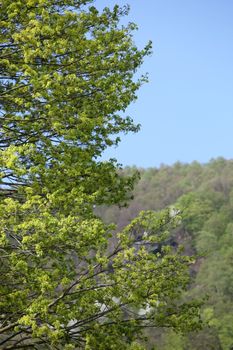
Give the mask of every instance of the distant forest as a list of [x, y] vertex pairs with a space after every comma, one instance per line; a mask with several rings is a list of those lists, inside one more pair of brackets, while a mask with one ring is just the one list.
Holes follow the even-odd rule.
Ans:
[[177, 229], [171, 232], [171, 237], [178, 245], [183, 245], [185, 254], [196, 255], [196, 263], [189, 268], [192, 276], [192, 284], [182, 298], [194, 297], [203, 301], [202, 314], [204, 325], [203, 330], [183, 336], [177, 334], [170, 331], [159, 330], [147, 331], [148, 342], [148, 349], [171, 350], [200, 350], [204, 349], [221, 350], [233, 350], [233, 344], [233, 160], [227, 160], [219, 158], [202, 165], [196, 161], [190, 164], [183, 164], [178, 162], [171, 166], [162, 165], [158, 168], [141, 169], [127, 168], [123, 169], [124, 174], [131, 174], [136, 171], [140, 171], [140, 179], [135, 187], [133, 198], [126, 207], [120, 209], [115, 206], [98, 208], [99, 213], [106, 222], [115, 222], [120, 229], [127, 224], [142, 210], [159, 210], [169, 206], [173, 206], [181, 211], [182, 221]]

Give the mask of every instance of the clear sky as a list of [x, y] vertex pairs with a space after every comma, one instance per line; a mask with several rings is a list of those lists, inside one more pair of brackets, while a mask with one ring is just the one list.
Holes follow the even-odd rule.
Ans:
[[135, 165], [143, 167], [159, 166], [161, 163], [172, 164], [177, 161], [188, 162], [195, 160], [202, 162], [206, 162], [212, 158], [222, 156], [228, 159], [233, 157], [233, 0], [118, 0], [96, 0], [110, 7], [115, 3], [122, 5], [128, 3], [131, 9], [128, 19], [138, 24], [139, 30], [135, 34], [135, 41], [140, 48], [151, 38], [153, 45], [153, 56], [146, 58], [141, 71], [149, 73], [149, 83], [142, 87], [138, 94], [138, 100], [130, 106], [127, 113], [143, 126], [138, 134], [123, 136], [122, 141], [118, 148], [107, 151], [104, 158], [114, 157], [124, 165]]

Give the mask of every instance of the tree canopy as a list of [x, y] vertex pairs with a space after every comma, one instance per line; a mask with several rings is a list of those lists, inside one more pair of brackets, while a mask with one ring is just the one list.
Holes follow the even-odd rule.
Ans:
[[3, 0], [0, 6], [0, 136], [0, 297], [0, 349], [128, 349], [140, 335], [140, 330], [147, 327], [170, 327], [182, 332], [200, 327], [198, 303], [180, 300], [181, 290], [186, 288], [189, 282], [188, 266], [194, 259], [185, 256], [178, 250], [165, 246], [158, 252], [152, 252], [150, 247], [166, 240], [170, 228], [174, 226], [179, 218], [172, 215], [170, 209], [157, 213], [151, 211], [143, 212], [128, 225], [116, 234], [115, 225], [106, 225], [95, 212], [95, 206], [115, 204], [124, 205], [129, 198], [136, 175], [124, 177], [115, 160], [101, 161], [100, 157], [105, 148], [119, 143], [119, 132], [137, 131], [139, 127], [123, 113], [136, 96], [136, 92], [147, 77], [135, 81], [134, 74], [151, 50], [151, 43], [141, 50], [135, 46], [133, 39], [134, 23], [123, 27], [119, 21], [128, 11], [127, 7], [105, 8], [101, 13], [88, 0]]

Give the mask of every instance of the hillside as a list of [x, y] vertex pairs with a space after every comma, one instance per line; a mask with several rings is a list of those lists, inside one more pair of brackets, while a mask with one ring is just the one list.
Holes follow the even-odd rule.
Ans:
[[[171, 332], [163, 333], [159, 330], [155, 332], [148, 332], [149, 340], [149, 349], [170, 350], [199, 350], [203, 349], [224, 350], [233, 350], [233, 344], [233, 217], [233, 161], [219, 158], [203, 165], [197, 162], [189, 164], [176, 163], [172, 166], [163, 165], [159, 168], [139, 169], [141, 178], [135, 187], [134, 198], [126, 208], [111, 207], [98, 209], [101, 216], [108, 222], [116, 222], [119, 228], [124, 226], [142, 210], [158, 210], [173, 205], [181, 210], [183, 219], [179, 227], [171, 234], [178, 244], [182, 244], [186, 253], [196, 255], [196, 264], [189, 270], [193, 277], [193, 283], [184, 299], [191, 295], [204, 300], [202, 311], [202, 317], [205, 325], [202, 331], [182, 337]], [[128, 168], [123, 171], [131, 175], [137, 168]]]

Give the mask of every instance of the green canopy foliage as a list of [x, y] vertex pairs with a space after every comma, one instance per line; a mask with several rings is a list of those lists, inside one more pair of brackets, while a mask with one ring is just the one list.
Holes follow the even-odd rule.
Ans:
[[136, 98], [136, 92], [147, 77], [134, 80], [134, 74], [150, 51], [150, 43], [142, 50], [138, 50], [133, 41], [132, 35], [135, 25], [122, 26], [119, 22], [122, 16], [127, 14], [128, 8], [106, 8], [100, 13], [88, 0], [3, 0], [0, 6], [0, 137], [0, 317], [0, 349], [116, 349], [141, 348], [134, 341], [140, 337], [141, 330], [148, 327], [168, 327], [183, 332], [199, 327], [199, 310], [196, 302], [181, 302], [180, 295], [189, 283], [188, 265], [194, 260], [168, 247], [155, 254], [149, 248], [164, 241], [178, 219], [165, 210], [157, 214], [151, 211], [143, 212], [128, 225], [112, 237], [116, 225], [104, 223], [94, 211], [95, 206], [115, 204], [123, 206], [129, 198], [136, 175], [124, 176], [115, 161], [101, 161], [100, 157], [105, 148], [119, 142], [118, 132], [138, 131], [130, 117], [125, 117], [123, 113], [128, 105]]

